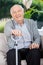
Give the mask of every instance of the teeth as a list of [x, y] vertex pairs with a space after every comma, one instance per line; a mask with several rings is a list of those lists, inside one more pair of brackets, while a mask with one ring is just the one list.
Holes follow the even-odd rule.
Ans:
[[22, 16], [20, 16], [15, 17], [18, 18]]

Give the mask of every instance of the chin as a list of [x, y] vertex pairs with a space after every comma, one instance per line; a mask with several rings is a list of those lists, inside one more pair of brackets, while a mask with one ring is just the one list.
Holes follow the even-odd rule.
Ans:
[[20, 17], [17, 19], [20, 20], [20, 21], [24, 19]]
[[17, 21], [22, 21], [24, 19], [20, 19]]

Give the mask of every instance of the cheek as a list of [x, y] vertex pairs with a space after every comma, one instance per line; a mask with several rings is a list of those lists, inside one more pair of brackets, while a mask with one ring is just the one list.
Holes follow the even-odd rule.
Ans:
[[15, 18], [15, 15], [13, 13], [12, 17]]
[[24, 13], [22, 11], [21, 15], [24, 16]]
[[23, 12], [19, 12], [20, 15], [23, 15], [25, 13]]
[[24, 15], [24, 13], [20, 13], [21, 17], [25, 16]]

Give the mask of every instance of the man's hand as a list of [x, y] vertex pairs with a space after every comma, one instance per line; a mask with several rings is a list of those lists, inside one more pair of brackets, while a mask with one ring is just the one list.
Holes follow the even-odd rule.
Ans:
[[33, 43], [29, 46], [30, 49], [39, 48], [39, 44]]
[[35, 48], [39, 48], [39, 44], [33, 43], [31, 47], [33, 48], [31, 49]]
[[16, 29], [14, 30], [12, 30], [12, 34], [16, 36], [22, 36], [22, 34], [20, 30]]

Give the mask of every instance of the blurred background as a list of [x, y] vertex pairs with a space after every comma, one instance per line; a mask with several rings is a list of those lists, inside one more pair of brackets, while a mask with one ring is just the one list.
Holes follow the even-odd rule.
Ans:
[[10, 18], [11, 20], [10, 10], [11, 6], [15, 4], [20, 4], [25, 10], [24, 17], [29, 19], [33, 19], [33, 20], [37, 21], [38, 27], [39, 29], [43, 28], [43, 0], [0, 0], [0, 33], [3, 33], [4, 29], [4, 27], [6, 23]]

